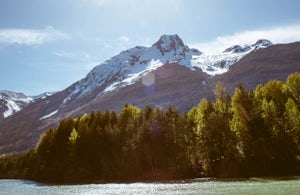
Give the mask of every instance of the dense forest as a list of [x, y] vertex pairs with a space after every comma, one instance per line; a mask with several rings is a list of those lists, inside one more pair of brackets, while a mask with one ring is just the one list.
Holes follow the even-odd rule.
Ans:
[[148, 106], [142, 110], [132, 105], [125, 105], [120, 114], [109, 110], [89, 113], [77, 118], [62, 120], [57, 128], [53, 128], [42, 135], [36, 147], [26, 153], [7, 156], [0, 158], [0, 178], [21, 178], [47, 182], [98, 182], [121, 181], [137, 181], [190, 178], [206, 176], [219, 177], [240, 177], [300, 174], [300, 72], [289, 75], [285, 83], [275, 80], [260, 85], [254, 90], [246, 91], [240, 83], [232, 97], [228, 94], [221, 82], [217, 84], [215, 90], [215, 101], [203, 100], [189, 111], [181, 114], [172, 106], [165, 110]]

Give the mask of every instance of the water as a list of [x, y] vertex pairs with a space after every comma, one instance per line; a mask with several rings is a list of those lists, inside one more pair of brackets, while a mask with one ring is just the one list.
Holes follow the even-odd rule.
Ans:
[[147, 194], [273, 194], [300, 194], [300, 177], [295, 177], [289, 180], [271, 179], [263, 179], [257, 178], [241, 181], [228, 181], [206, 180], [199, 179], [194, 180], [165, 183], [142, 183], [120, 184], [96, 184], [74, 185], [46, 185], [30, 181], [22, 180], [0, 180], [0, 194], [6, 194], [10, 195], [15, 194], [29, 195], [40, 194], [44, 195], [51, 194], [62, 194], [64, 195], [71, 194], [136, 194], [140, 195]]

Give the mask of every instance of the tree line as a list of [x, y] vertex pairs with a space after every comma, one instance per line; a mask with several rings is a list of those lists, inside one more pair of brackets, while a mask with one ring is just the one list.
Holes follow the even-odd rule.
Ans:
[[148, 106], [143, 109], [130, 105], [125, 105], [119, 115], [114, 111], [98, 111], [75, 118], [62, 120], [57, 128], [50, 129], [42, 135], [36, 147], [25, 153], [12, 155], [0, 158], [0, 178], [18, 178], [29, 179], [46, 182], [95, 182], [176, 179], [200, 177], [204, 176], [221, 177], [273, 176], [278, 175], [299, 174], [300, 170], [300, 72], [289, 75], [285, 83], [273, 80], [265, 84], [258, 85], [255, 90], [246, 91], [240, 83], [231, 98], [220, 81], [216, 86], [214, 102], [203, 98], [199, 104], [181, 115], [176, 108], [172, 106], [165, 110]]

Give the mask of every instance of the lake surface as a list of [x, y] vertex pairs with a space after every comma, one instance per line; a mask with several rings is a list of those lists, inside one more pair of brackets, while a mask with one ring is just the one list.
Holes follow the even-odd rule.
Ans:
[[112, 194], [140, 194], [138, 195], [147, 194], [300, 194], [300, 177], [295, 177], [288, 179], [270, 179], [254, 178], [242, 181], [222, 181], [210, 179], [198, 179], [181, 181], [166, 183], [147, 183], [113, 184], [96, 184], [74, 185], [47, 185], [25, 180], [0, 180], [0, 194], [10, 194], [8, 195], [16, 194], [29, 195], [40, 194], [44, 195], [51, 194]]

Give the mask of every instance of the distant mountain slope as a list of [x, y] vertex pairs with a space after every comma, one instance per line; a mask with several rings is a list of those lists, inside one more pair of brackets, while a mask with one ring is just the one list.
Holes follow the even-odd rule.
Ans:
[[9, 116], [10, 116], [24, 108], [27, 105], [33, 101], [33, 98], [25, 95], [26, 94], [13, 92], [12, 91], [2, 90], [4, 91], [0, 91], [0, 121]]
[[26, 106], [37, 100], [46, 98], [47, 97], [52, 95], [54, 93], [47, 92], [37, 96], [28, 96], [23, 93], [19, 92], [15, 92], [6, 90], [2, 90], [1, 92], [0, 90], [0, 121], [12, 115], [21, 110]]
[[169, 63], [143, 76], [141, 80], [137, 83], [108, 94], [96, 98], [89, 103], [81, 107], [71, 110], [72, 115], [78, 113], [82, 114], [97, 109], [105, 110], [106, 109], [112, 109], [118, 111], [126, 104], [133, 104], [140, 107], [145, 107], [146, 105], [150, 105], [154, 107], [159, 107], [166, 108], [170, 105], [177, 105], [183, 112], [195, 105], [194, 102], [199, 100], [199, 93], [203, 97], [209, 93], [206, 87], [206, 83], [210, 77], [205, 73], [198, 71], [193, 71], [176, 63]]
[[0, 122], [0, 153], [17, 152], [27, 150], [35, 145], [41, 133], [58, 124], [60, 120], [95, 110], [113, 109], [119, 111], [127, 103], [133, 104], [140, 107], [147, 105], [157, 106], [165, 108], [170, 104], [177, 106], [179, 110], [183, 112], [198, 104], [203, 97], [213, 98], [213, 91], [217, 81], [222, 80], [231, 93], [239, 80], [248, 88], [254, 88], [259, 83], [274, 79], [285, 80], [288, 74], [300, 70], [299, 64], [300, 60], [300, 43], [281, 45], [272, 45], [268, 40], [261, 40], [250, 46], [234, 46], [210, 57], [206, 54], [194, 49], [188, 48], [177, 35], [168, 36], [164, 35], [151, 47], [138, 47], [125, 51], [96, 67], [84, 78], [66, 89], [46, 98], [37, 100], [20, 111]]
[[243, 58], [237, 63], [230, 67], [229, 71], [221, 75], [218, 75], [211, 80], [211, 86], [214, 86], [217, 81], [221, 80], [232, 94], [237, 82], [241, 82], [246, 89], [255, 88], [258, 83], [264, 83], [274, 79], [284, 81], [290, 73], [296, 72], [300, 72], [300, 42], [294, 42], [296, 43], [284, 44], [280, 44], [268, 47], [268, 48], [253, 52]]

